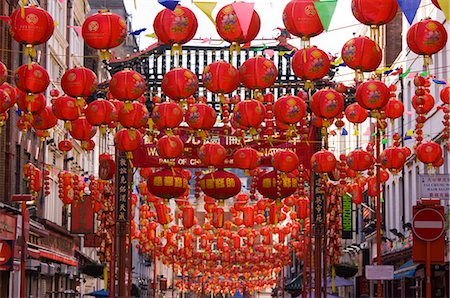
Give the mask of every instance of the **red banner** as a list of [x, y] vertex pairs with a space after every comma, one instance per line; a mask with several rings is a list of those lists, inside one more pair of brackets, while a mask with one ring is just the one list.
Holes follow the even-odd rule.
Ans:
[[94, 234], [94, 212], [92, 204], [91, 196], [84, 196], [84, 200], [72, 205], [71, 220], [71, 234]]

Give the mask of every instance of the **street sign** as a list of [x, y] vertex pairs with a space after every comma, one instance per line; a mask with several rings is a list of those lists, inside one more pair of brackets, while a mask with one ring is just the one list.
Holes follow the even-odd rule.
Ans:
[[444, 231], [444, 218], [440, 212], [434, 209], [430, 208], [424, 208], [416, 212], [413, 218], [412, 226], [414, 234], [420, 239], [424, 241], [434, 241], [438, 239], [442, 235]]
[[30, 194], [13, 194], [11, 197], [11, 201], [15, 201], [13, 202], [20, 201], [33, 201], [34, 199], [34, 197]]
[[423, 198], [438, 198], [442, 200], [450, 200], [450, 174], [435, 174], [431, 175], [425, 174], [419, 174], [418, 182], [418, 197]]
[[365, 276], [367, 280], [392, 280], [394, 275], [394, 266], [392, 265], [367, 265], [365, 268]]
[[0, 240], [0, 271], [11, 271], [13, 262], [12, 263], [13, 257], [13, 240]]

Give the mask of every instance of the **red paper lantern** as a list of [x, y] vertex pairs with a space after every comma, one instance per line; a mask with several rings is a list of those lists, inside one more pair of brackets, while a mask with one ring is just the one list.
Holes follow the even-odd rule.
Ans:
[[81, 144], [82, 149], [84, 149], [86, 151], [92, 151], [95, 147], [95, 142], [91, 139], [86, 141], [83, 141]]
[[272, 163], [275, 169], [282, 172], [291, 172], [297, 169], [299, 165], [299, 160], [298, 156], [294, 152], [287, 150], [280, 150], [275, 153], [272, 158]]
[[205, 88], [214, 93], [221, 94], [231, 93], [238, 88], [240, 83], [239, 72], [234, 66], [226, 62], [222, 61], [218, 61], [210, 64], [204, 68], [202, 79]]
[[315, 0], [293, 0], [288, 3], [285, 8], [283, 12], [283, 22], [288, 32], [296, 36], [300, 37], [304, 40], [308, 40], [312, 37], [316, 36], [323, 32], [324, 30], [323, 26], [314, 4]]
[[434, 98], [430, 93], [426, 93], [422, 95], [414, 95], [412, 99], [412, 104], [413, 108], [417, 111], [418, 114], [426, 114], [432, 110], [434, 106]]
[[191, 206], [186, 206], [182, 208], [183, 216], [183, 227], [185, 230], [191, 228], [193, 225], [194, 227], [194, 217], [195, 211], [193, 207]]
[[197, 91], [198, 87], [198, 78], [191, 70], [183, 68], [177, 68], [171, 70], [165, 74], [163, 78], [161, 87], [164, 94], [173, 100], [179, 100], [187, 98], [193, 95]]
[[342, 56], [343, 60], [347, 66], [355, 70], [363, 72], [370, 72], [376, 70], [380, 64], [382, 59], [382, 51], [380, 47], [374, 41], [367, 37], [356, 37], [351, 39], [345, 43], [342, 49]]
[[206, 143], [199, 148], [198, 152], [198, 156], [202, 163], [207, 165], [208, 166], [217, 166], [221, 165], [224, 161], [227, 155], [226, 149], [221, 145], [216, 143]]
[[173, 11], [167, 8], [159, 12], [154, 20], [153, 25], [156, 34], [160, 42], [169, 45], [181, 45], [190, 41], [194, 36], [198, 27], [198, 23], [195, 15], [189, 8], [179, 5], [178, 4]]
[[202, 190], [206, 195], [213, 198], [217, 200], [224, 200], [232, 197], [238, 194], [241, 190], [241, 183], [240, 178], [236, 175], [232, 173], [223, 170], [220, 170], [206, 174], [202, 177], [199, 182]]
[[17, 106], [18, 104], [19, 109], [27, 113], [37, 113], [45, 108], [46, 104], [46, 100], [43, 94], [39, 93], [40, 94], [34, 94], [28, 95], [22, 91], [18, 91]]
[[170, 129], [178, 127], [183, 120], [183, 111], [177, 103], [173, 102], [164, 102], [160, 104], [157, 104], [154, 108], [152, 112], [152, 119], [154, 123], [158, 129]]
[[51, 106], [47, 106], [47, 107], [40, 111], [33, 119], [33, 120], [32, 124], [33, 128], [40, 130], [47, 130], [52, 128], [57, 124], [57, 120], [58, 120], [54, 115], [52, 111], [52, 107]]
[[8, 111], [15, 103], [15, 99], [13, 96], [13, 98], [7, 93], [6, 89], [0, 89], [0, 113], [4, 113]]
[[77, 140], [82, 141], [87, 141], [93, 137], [96, 133], [97, 129], [89, 123], [85, 117], [81, 117], [71, 122], [71, 126], [69, 132], [72, 137]]
[[129, 129], [123, 128], [115, 134], [114, 141], [119, 151], [126, 152], [130, 152], [135, 150], [140, 147], [143, 143], [143, 138], [139, 130], [133, 129]]
[[53, 112], [56, 117], [57, 118], [64, 121], [73, 121], [79, 118], [79, 107], [77, 106], [76, 99], [72, 97], [66, 96], [62, 96], [57, 98], [53, 101], [52, 108]]
[[320, 79], [327, 75], [330, 69], [330, 60], [328, 56], [325, 52], [320, 49], [316, 47], [310, 47], [298, 50], [294, 55], [291, 64], [293, 70], [296, 76], [305, 81], [312, 81]]
[[259, 90], [271, 87], [274, 83], [278, 75], [278, 71], [275, 65], [271, 60], [267, 59], [262, 56], [258, 55], [245, 61], [239, 68], [240, 78], [241, 83], [247, 88], [252, 89], [257, 89]]
[[363, 188], [357, 183], [352, 183], [347, 186], [346, 190], [352, 197], [352, 202], [356, 204], [360, 204], [362, 203], [364, 199], [363, 192]]
[[158, 140], [156, 145], [158, 153], [161, 158], [166, 158], [170, 159], [172, 158], [176, 158], [182, 155], [184, 149], [184, 145], [181, 139], [177, 136], [174, 135], [170, 136], [166, 135], [164, 136]]
[[304, 100], [299, 97], [291, 95], [287, 95], [280, 98], [274, 103], [273, 109], [276, 119], [282, 123], [287, 124], [294, 124], [298, 122], [304, 118], [307, 114], [307, 105]]
[[113, 121], [117, 118], [117, 114], [116, 109], [113, 103], [107, 100], [102, 99], [98, 99], [90, 103], [85, 110], [85, 114], [86, 118], [89, 122], [91, 124], [95, 126], [108, 125], [112, 121]]
[[34, 62], [30, 64], [25, 64], [19, 67], [16, 71], [14, 77], [15, 83], [18, 89], [24, 92], [29, 93], [39, 93], [44, 92], [49, 85], [50, 81], [48, 73], [46, 69]]
[[58, 143], [58, 149], [64, 152], [66, 152], [70, 151], [73, 147], [73, 145], [71, 141], [69, 140], [63, 140]]
[[257, 183], [257, 189], [264, 197], [276, 200], [277, 199], [281, 199], [289, 196], [293, 194], [296, 190], [298, 185], [298, 181], [296, 176], [290, 173], [283, 175], [275, 170], [260, 176]]
[[229, 4], [220, 9], [216, 17], [216, 27], [217, 31], [221, 38], [233, 44], [237, 44], [237, 45], [250, 42], [256, 37], [259, 32], [261, 22], [258, 14], [254, 9], [253, 11], [248, 29], [247, 34], [244, 34], [238, 17], [233, 6], [233, 4]]
[[402, 170], [408, 156], [403, 149], [404, 148], [396, 147], [391, 147], [384, 149], [381, 153], [379, 159], [382, 166], [390, 171], [394, 174], [395, 174]]
[[350, 152], [347, 156], [346, 161], [349, 168], [355, 171], [364, 171], [370, 168], [374, 163], [374, 159], [373, 155], [366, 151], [360, 149], [356, 149], [356, 150]]
[[125, 69], [114, 74], [111, 79], [109, 85], [109, 90], [114, 98], [121, 101], [132, 101], [142, 96], [146, 90], [146, 82], [143, 76], [137, 72], [129, 69]]
[[309, 202], [308, 198], [302, 197], [301, 196], [297, 202], [297, 217], [300, 219], [306, 219], [308, 216]]
[[311, 109], [315, 115], [321, 118], [328, 119], [333, 118], [337, 116], [344, 111], [344, 99], [341, 93], [336, 92], [334, 89], [323, 89], [318, 91], [312, 96], [310, 104]]
[[371, 110], [377, 110], [381, 109], [388, 103], [390, 96], [390, 92], [388, 87], [383, 82], [375, 80], [369, 80], [359, 85], [356, 91], [356, 95], [355, 96], [357, 101], [361, 107]]
[[395, 98], [390, 98], [384, 109], [385, 115], [389, 118], [393, 120], [394, 119], [396, 119], [402, 116], [404, 112], [404, 107], [403, 103], [399, 100]]
[[95, 92], [98, 84], [97, 77], [93, 71], [87, 68], [83, 67], [75, 67], [75, 68], [67, 70], [64, 74], [61, 79], [61, 86], [64, 92], [68, 95], [72, 97], [81, 97], [85, 98], [89, 96]]
[[38, 45], [47, 42], [53, 34], [55, 25], [52, 17], [48, 12], [41, 8], [36, 6], [31, 6], [27, 7], [20, 7], [13, 11], [10, 17], [10, 28], [13, 39], [22, 44], [29, 45]]
[[168, 199], [178, 197], [184, 194], [188, 187], [188, 181], [181, 171], [174, 169], [165, 169], [160, 171], [152, 173], [147, 181], [147, 187], [149, 192], [154, 195], [158, 197]]
[[265, 118], [266, 111], [264, 105], [260, 101], [254, 100], [246, 100], [239, 103], [234, 107], [233, 114], [234, 114], [233, 119], [241, 126], [249, 128], [254, 128], [259, 127], [262, 122]]
[[18, 93], [19, 90], [9, 84], [10, 83], [5, 82], [4, 83], [0, 85], [0, 90], [1, 90], [5, 91], [10, 98], [15, 104], [16, 102], [19, 94]]
[[242, 208], [243, 218], [243, 225], [249, 228], [253, 227], [255, 218], [255, 211], [253, 206], [246, 206]]
[[440, 97], [441, 101], [445, 104], [450, 104], [450, 86], [447, 85], [447, 86], [442, 89], [440, 93]]
[[187, 124], [188, 124], [190, 128], [195, 129], [210, 130], [215, 125], [216, 121], [217, 115], [214, 109], [208, 105], [203, 103], [199, 103], [190, 105], [189, 106], [185, 114], [185, 120]]
[[103, 153], [99, 155], [99, 178], [103, 180], [109, 180], [113, 178], [115, 174], [116, 170], [116, 163], [114, 159], [111, 155], [106, 153]]
[[333, 171], [336, 167], [337, 161], [333, 153], [330, 152], [326, 150], [323, 149], [313, 154], [311, 158], [311, 164], [312, 170], [316, 172], [317, 173], [329, 173]]
[[147, 110], [146, 106], [138, 102], [132, 102], [130, 108], [128, 108], [125, 106], [119, 111], [118, 115], [118, 119], [120, 123], [123, 127], [130, 128], [137, 128], [144, 127], [148, 124], [149, 114], [148, 110]]
[[246, 147], [248, 148], [243, 148], [236, 150], [233, 156], [234, 164], [236, 167], [247, 171], [252, 170], [259, 166], [260, 160], [258, 151], [252, 148]]
[[418, 145], [416, 149], [416, 155], [418, 159], [422, 162], [426, 164], [431, 165], [439, 160], [442, 156], [442, 149], [440, 145], [435, 142], [431, 141], [427, 142], [425, 142]]
[[363, 24], [368, 25], [381, 25], [386, 24], [393, 20], [396, 15], [398, 9], [398, 5], [397, 0], [352, 0], [352, 10], [353, 14], [358, 21]]
[[82, 35], [86, 44], [92, 48], [100, 50], [103, 53], [101, 58], [107, 59], [108, 55], [106, 50], [117, 47], [123, 43], [127, 35], [127, 25], [124, 19], [117, 14], [106, 11], [101, 11], [88, 17], [87, 17], [82, 26]]
[[225, 216], [223, 208], [215, 206], [212, 210], [212, 225], [216, 228], [222, 228], [224, 224], [224, 216]]
[[439, 22], [431, 19], [427, 19], [419, 22], [410, 27], [407, 34], [407, 43], [410, 50], [419, 55], [429, 56], [438, 52], [444, 48], [447, 42], [447, 33], [445, 27]]
[[6, 81], [8, 77], [8, 70], [5, 64], [1, 62], [0, 63], [0, 85], [2, 85], [5, 81], [6, 83]]
[[368, 113], [366, 109], [362, 108], [358, 103], [354, 103], [346, 107], [345, 111], [345, 115], [348, 121], [355, 124], [364, 122], [367, 118], [368, 117]]
[[310, 122], [314, 127], [320, 128], [324, 126], [328, 126], [327, 127], [333, 124], [334, 120], [334, 118], [330, 119], [326, 119], [326, 120], [320, 117], [319, 117], [313, 113], [311, 113], [311, 117]]

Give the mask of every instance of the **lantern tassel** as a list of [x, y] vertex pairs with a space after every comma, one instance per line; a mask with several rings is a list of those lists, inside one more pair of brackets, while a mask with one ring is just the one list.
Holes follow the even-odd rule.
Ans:
[[304, 86], [305, 90], [314, 90], [314, 83], [310, 80], [306, 80]]
[[101, 61], [109, 61], [111, 56], [111, 55], [110, 51], [106, 49], [101, 49], [99, 53], [99, 57]]
[[178, 44], [173, 44], [171, 48], [171, 56], [174, 56], [175, 54], [182, 55], [182, 46]]
[[69, 121], [65, 121], [64, 128], [69, 131], [73, 130], [72, 129], [72, 123]]
[[28, 0], [23, 0], [20, 2], [21, 12], [21, 16], [24, 20], [25, 16], [25, 9], [24, 9], [26, 5], [28, 2]]
[[128, 112], [133, 110], [133, 106], [131, 101], [125, 101], [124, 106], [124, 111]]
[[130, 165], [132, 168], [134, 167], [132, 162], [133, 156], [132, 152], [131, 151], [127, 151], [129, 152], [126, 152], [126, 156], [129, 161]]
[[239, 43], [233, 42], [230, 47], [230, 55], [232, 56], [234, 53], [235, 52], [238, 54], [240, 54], [240, 49], [241, 51], [240, 45]]
[[99, 127], [100, 135], [101, 136], [105, 135], [107, 130], [106, 131], [106, 126], [102, 125]]

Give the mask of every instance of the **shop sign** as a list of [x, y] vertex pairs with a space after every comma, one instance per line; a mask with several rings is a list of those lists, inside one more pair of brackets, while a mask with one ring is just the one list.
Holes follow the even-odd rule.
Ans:
[[432, 174], [434, 175], [419, 174], [419, 181], [418, 185], [419, 191], [418, 198], [438, 198], [442, 200], [450, 200], [450, 174]]
[[73, 206], [71, 214], [71, 234], [90, 234], [94, 233], [94, 212], [92, 204], [92, 200], [90, 196], [84, 196], [82, 201], [79, 201]]
[[69, 255], [73, 256], [74, 252], [74, 243], [72, 238], [61, 236], [58, 234], [51, 231], [49, 231], [49, 235], [46, 237], [39, 238], [39, 244], [52, 251], [55, 251], [63, 253]]
[[13, 267], [13, 253], [14, 241], [12, 240], [0, 240], [0, 271], [11, 271]]
[[128, 222], [128, 200], [130, 187], [129, 186], [129, 166], [127, 157], [119, 156], [118, 159], [118, 163], [119, 165], [117, 171], [118, 171], [117, 176], [117, 222]]
[[349, 194], [344, 194], [342, 197], [342, 239], [351, 239], [353, 238], [352, 231], [352, 214], [353, 216], [352, 207], [352, 198]]
[[0, 212], [0, 239], [4, 239], [15, 240], [16, 238], [17, 217], [6, 214], [1, 214]]

